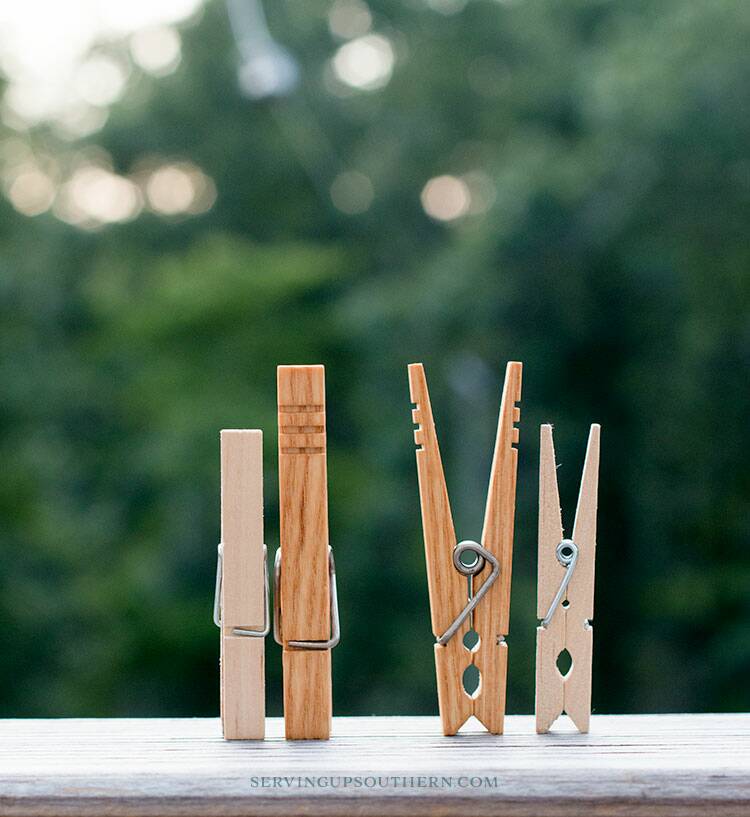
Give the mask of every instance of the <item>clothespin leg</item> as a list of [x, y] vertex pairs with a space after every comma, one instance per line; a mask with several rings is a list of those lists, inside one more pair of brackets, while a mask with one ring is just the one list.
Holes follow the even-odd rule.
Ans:
[[474, 662], [480, 674], [480, 686], [474, 702], [474, 715], [485, 727], [491, 734], [502, 734], [504, 729], [504, 721], [506, 694], [508, 650], [506, 641], [502, 641], [491, 646], [477, 651]]
[[[545, 617], [565, 571], [555, 558], [555, 549], [563, 537], [563, 532], [555, 456], [551, 425], [542, 425], [540, 431], [539, 502], [538, 539], [538, 592], [537, 615], [540, 620]], [[537, 628], [536, 679], [536, 732], [541, 733], [547, 732], [556, 719], [564, 712], [564, 680], [557, 666], [558, 657], [565, 646], [565, 610], [559, 607], [549, 624]]]
[[573, 532], [573, 541], [577, 543], [579, 551], [577, 565], [568, 589], [569, 607], [565, 610], [567, 647], [573, 662], [569, 676], [565, 681], [565, 710], [580, 732], [588, 732], [591, 707], [591, 689], [593, 646], [593, 630], [590, 623], [594, 613], [594, 592], [599, 460], [600, 452], [600, 425], [593, 424], [590, 430], [583, 470]]
[[287, 740], [327, 740], [330, 736], [332, 717], [332, 683], [331, 650], [309, 650], [283, 649], [282, 658], [284, 702], [285, 736]]
[[565, 682], [557, 666], [557, 658], [565, 646], [565, 625], [564, 616], [562, 615], [553, 619], [546, 628], [541, 626], [537, 628], [536, 659], [536, 691], [535, 708], [537, 733], [546, 733], [559, 716], [563, 714], [565, 703]]
[[463, 642], [463, 634], [468, 630], [468, 626], [456, 634], [446, 645], [434, 644], [439, 709], [443, 734], [447, 736], [454, 735], [473, 713], [473, 701], [466, 693], [463, 687], [463, 673], [471, 662], [471, 657]]
[[[473, 654], [473, 661], [480, 674], [480, 686], [474, 698], [473, 714], [492, 734], [503, 734], [507, 678], [508, 647], [505, 638], [509, 631], [509, 619], [518, 452], [519, 430], [516, 424], [520, 419], [520, 408], [517, 404], [521, 400], [522, 366], [520, 362], [511, 361], [507, 363], [498, 419], [496, 439], [490, 475], [481, 544], [498, 559], [500, 567], [499, 576], [474, 612], [474, 626], [480, 640]], [[492, 573], [488, 564], [475, 580], [475, 591], [479, 592]]]
[[[457, 613], [466, 603], [467, 579], [456, 571], [452, 559], [456, 538], [424, 369], [420, 362], [408, 366], [410, 395], [413, 406], [412, 418], [416, 426], [414, 436], [431, 613], [432, 632], [439, 639], [451, 625]], [[454, 735], [472, 714], [473, 702], [463, 689], [463, 673], [472, 661], [472, 657], [462, 641], [470, 626], [466, 621], [445, 645], [436, 644], [434, 648], [439, 710], [444, 735]]]
[[223, 636], [221, 647], [221, 664], [223, 671], [221, 687], [221, 710], [224, 737], [229, 740], [238, 739], [264, 739], [265, 695], [264, 672], [264, 644], [262, 640], [243, 637]]
[[591, 707], [591, 690], [593, 643], [593, 629], [587, 624], [572, 620], [568, 610], [566, 612], [567, 635], [566, 640], [567, 648], [572, 660], [570, 671], [564, 682], [564, 710], [581, 733], [588, 733]]

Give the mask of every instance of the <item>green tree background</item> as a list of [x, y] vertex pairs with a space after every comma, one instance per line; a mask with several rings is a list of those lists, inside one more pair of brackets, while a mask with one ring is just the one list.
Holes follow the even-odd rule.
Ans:
[[[479, 534], [505, 360], [525, 362], [509, 661], [509, 712], [533, 709], [538, 425], [554, 421], [566, 526], [571, 522], [589, 422], [603, 423], [593, 705], [600, 712], [750, 709], [750, 516], [748, 364], [750, 357], [750, 5], [744, 0], [521, 0], [505, 3], [473, 0], [457, 15], [438, 15], [418, 1], [371, 0], [375, 28], [390, 33], [399, 57], [387, 88], [338, 98], [321, 79], [335, 45], [326, 25], [327, 1], [268, 3], [269, 25], [302, 65], [301, 86], [289, 97], [253, 103], [237, 90], [237, 59], [223, 3], [209, 3], [198, 23], [184, 29], [184, 61], [175, 75], [158, 80], [140, 77], [92, 143], [105, 147], [123, 173], [148, 152], [190, 157], [215, 179], [219, 198], [203, 216], [175, 222], [144, 214], [132, 223], [84, 233], [46, 216], [25, 218], [0, 201], [0, 553], [0, 714], [7, 716], [211, 715], [218, 711], [218, 637], [211, 618], [219, 507], [218, 429], [257, 426], [265, 431], [266, 538], [272, 552], [278, 540], [275, 439], [275, 365], [319, 361], [327, 366], [331, 532], [339, 574], [343, 642], [334, 654], [334, 701], [337, 714], [437, 712], [406, 365], [419, 359], [426, 365], [460, 539]], [[488, 211], [446, 226], [425, 216], [418, 194], [429, 177], [478, 169], [490, 176], [498, 195]], [[331, 205], [327, 190], [335, 174], [349, 167], [369, 176], [376, 196], [367, 212], [347, 217]], [[267, 642], [269, 714], [280, 714], [280, 654]]]

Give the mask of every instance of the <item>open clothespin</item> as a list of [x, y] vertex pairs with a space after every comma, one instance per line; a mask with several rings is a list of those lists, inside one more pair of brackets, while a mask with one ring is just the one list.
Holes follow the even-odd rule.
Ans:
[[[536, 686], [536, 729], [538, 733], [548, 732], [554, 720], [566, 712], [581, 733], [588, 732], [590, 719], [593, 631], [590, 621], [593, 616], [600, 426], [594, 423], [590, 429], [572, 538], [564, 539], [551, 424], [541, 426], [540, 454], [538, 555], [538, 594], [537, 615], [541, 621], [537, 631]], [[571, 662], [563, 674], [559, 662], [564, 658]]]
[[[503, 733], [507, 668], [507, 646], [505, 639], [508, 632], [517, 464], [518, 422], [520, 414], [522, 363], [510, 362], [507, 366], [502, 396], [481, 541], [457, 541], [424, 370], [421, 362], [408, 366], [413, 421], [417, 426], [414, 433], [433, 634], [436, 638], [435, 653], [439, 709], [444, 734], [453, 736], [472, 714], [493, 734]], [[470, 695], [464, 687], [464, 673], [472, 663], [479, 672], [479, 686]]]
[[280, 546], [275, 558], [274, 636], [283, 649], [283, 675], [285, 731], [286, 739], [329, 739], [332, 714], [331, 650], [339, 642], [339, 625], [334, 562], [328, 532], [325, 390], [324, 366], [310, 366], [279, 366], [277, 372], [280, 524]]
[[218, 549], [216, 588], [214, 604], [214, 621], [220, 629], [220, 684], [221, 718], [224, 737], [228, 739], [262, 739], [264, 735], [265, 700], [264, 659], [264, 638], [269, 633], [268, 581], [265, 546], [263, 540], [262, 434], [260, 430], [222, 430], [220, 436], [221, 458], [221, 543]]

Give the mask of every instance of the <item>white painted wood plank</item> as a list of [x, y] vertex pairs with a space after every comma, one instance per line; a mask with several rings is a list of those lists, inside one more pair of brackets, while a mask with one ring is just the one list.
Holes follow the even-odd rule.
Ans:
[[[335, 718], [330, 742], [284, 742], [282, 719], [268, 719], [266, 741], [224, 742], [217, 719], [57, 720], [0, 721], [0, 815], [133, 815], [323, 815], [507, 815], [511, 817], [600, 815], [608, 817], [707, 814], [718, 817], [750, 814], [750, 715], [593, 716], [590, 734], [559, 730], [538, 736], [531, 716], [509, 716], [504, 736], [491, 736], [477, 725], [454, 737], [442, 737], [438, 718]], [[493, 785], [471, 786], [471, 777], [489, 779]]]

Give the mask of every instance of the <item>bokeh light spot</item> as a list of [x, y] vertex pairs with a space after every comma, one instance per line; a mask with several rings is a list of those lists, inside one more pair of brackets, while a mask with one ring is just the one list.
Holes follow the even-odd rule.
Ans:
[[338, 79], [350, 87], [362, 90], [373, 90], [384, 87], [390, 80], [395, 60], [394, 52], [390, 40], [380, 35], [370, 34], [350, 41], [339, 48], [333, 59], [333, 70]]
[[136, 31], [130, 39], [130, 49], [134, 62], [145, 71], [156, 76], [162, 76], [172, 73], [180, 63], [181, 55], [181, 40], [177, 31], [172, 26], [157, 26]]
[[47, 211], [52, 204], [55, 196], [55, 186], [53, 180], [45, 173], [33, 164], [28, 164], [17, 169], [14, 177], [7, 188], [7, 196], [14, 208], [19, 212], [29, 216], [35, 216]]
[[104, 54], [98, 54], [90, 57], [77, 68], [74, 79], [74, 86], [78, 97], [89, 104], [97, 106], [107, 106], [115, 102], [122, 95], [127, 79], [127, 72], [124, 66], [118, 61]]
[[142, 201], [139, 189], [132, 181], [103, 167], [95, 165], [82, 165], [76, 169], [70, 178], [62, 188], [55, 202], [55, 214], [64, 221], [85, 228], [94, 228], [102, 225], [127, 221], [133, 218], [140, 212]]
[[451, 221], [459, 218], [469, 211], [471, 204], [471, 195], [469, 187], [463, 179], [449, 175], [445, 175], [429, 179], [421, 193], [421, 201], [423, 208], [428, 215], [439, 221]]
[[149, 205], [153, 211], [162, 215], [171, 216], [202, 213], [211, 208], [216, 198], [216, 192], [214, 182], [196, 166], [188, 162], [161, 165], [148, 176], [146, 184], [146, 194]]

